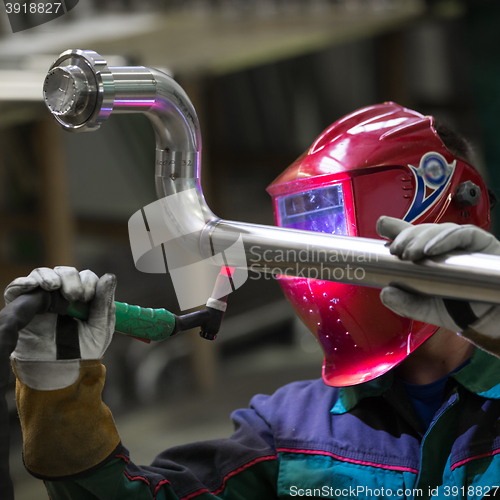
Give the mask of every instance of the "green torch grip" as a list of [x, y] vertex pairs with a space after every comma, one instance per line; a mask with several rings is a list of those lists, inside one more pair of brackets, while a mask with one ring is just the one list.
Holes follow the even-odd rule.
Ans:
[[116, 308], [116, 321], [115, 330], [121, 333], [147, 340], [154, 341], [164, 340], [170, 336], [175, 330], [176, 322], [176, 318], [174, 314], [164, 309], [159, 309], [145, 308], [138, 306], [130, 305], [126, 303], [115, 302]]
[[[172, 313], [164, 309], [159, 309], [145, 308], [138, 306], [130, 305], [126, 303], [115, 302], [116, 310], [115, 314], [116, 320], [115, 331], [131, 336], [150, 341], [155, 341], [164, 340], [174, 333], [176, 325], [176, 316]], [[87, 320], [89, 313], [89, 303], [73, 302], [69, 304], [65, 314], [81, 320]]]

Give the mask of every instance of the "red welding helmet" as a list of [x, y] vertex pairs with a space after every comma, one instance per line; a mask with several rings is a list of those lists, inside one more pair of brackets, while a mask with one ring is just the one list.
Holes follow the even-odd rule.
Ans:
[[[488, 229], [490, 221], [488, 193], [482, 178], [472, 166], [449, 151], [436, 132], [433, 119], [390, 102], [361, 109], [337, 121], [319, 136], [310, 149], [299, 158], [267, 188], [273, 199], [276, 225], [286, 227], [352, 236], [379, 238], [375, 230], [377, 218], [384, 215], [400, 218], [415, 224], [427, 222], [450, 222], [472, 224]], [[436, 331], [438, 327], [398, 316], [382, 305], [378, 289], [322, 280], [283, 276], [278, 278], [282, 289], [298, 315], [317, 339], [324, 352], [323, 378], [328, 385], [346, 386], [368, 381], [388, 371], [400, 362]]]

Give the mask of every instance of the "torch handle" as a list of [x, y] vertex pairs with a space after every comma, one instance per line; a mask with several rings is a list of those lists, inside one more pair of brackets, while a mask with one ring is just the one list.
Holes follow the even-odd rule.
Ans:
[[[146, 308], [115, 301], [116, 311], [116, 320], [115, 331], [127, 335], [148, 341], [157, 341], [166, 339], [176, 331], [176, 316], [172, 313], [162, 308], [158, 309]], [[65, 314], [80, 320], [87, 320], [89, 316], [89, 304], [80, 302], [72, 302], [68, 304]], [[62, 312], [59, 307], [57, 312]]]

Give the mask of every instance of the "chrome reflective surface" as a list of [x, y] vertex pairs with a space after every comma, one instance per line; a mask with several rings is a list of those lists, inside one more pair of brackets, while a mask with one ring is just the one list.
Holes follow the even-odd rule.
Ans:
[[49, 70], [44, 87], [44, 96], [47, 106], [57, 120], [66, 130], [75, 132], [96, 130], [111, 113], [143, 113], [148, 117], [155, 131], [156, 143], [156, 159], [155, 180], [158, 199], [194, 188], [196, 195], [192, 198], [192, 210], [188, 211], [191, 215], [171, 221], [178, 227], [178, 232], [185, 235], [183, 243], [188, 246], [191, 253], [199, 254], [198, 237], [206, 222], [216, 218], [205, 202], [200, 183], [201, 137], [199, 122], [194, 107], [182, 87], [169, 76], [157, 70], [143, 67], [108, 67], [105, 60], [96, 52], [84, 50], [72, 50], [62, 53]]
[[241, 265], [241, 260], [227, 249], [242, 235], [249, 270], [271, 274], [279, 274], [332, 280], [374, 287], [382, 287], [392, 283], [407, 289], [435, 295], [500, 304], [500, 258], [481, 254], [452, 255], [415, 264], [392, 256], [382, 241], [229, 221], [218, 219], [207, 206], [200, 183], [201, 165], [201, 137], [198, 119], [194, 107], [185, 92], [172, 78], [157, 70], [141, 67], [107, 67], [105, 60], [93, 51], [74, 50], [63, 53], [51, 67], [44, 86], [44, 94], [47, 105], [56, 119], [68, 131], [93, 131], [113, 112], [126, 113], [141, 112], [150, 118], [156, 137], [156, 188], [158, 199], [190, 189], [194, 193], [191, 198], [192, 211], [185, 204], [183, 217], [176, 216], [172, 222], [186, 238], [183, 243], [189, 251], [204, 260], [224, 251], [229, 265]]
[[[206, 229], [205, 239], [209, 239], [210, 244], [203, 247], [205, 254], [216, 254], [228, 248], [241, 234], [245, 250], [249, 269], [258, 273], [297, 276], [380, 288], [391, 284], [408, 290], [432, 295], [500, 304], [500, 257], [478, 253], [470, 254], [453, 253], [436, 259], [426, 259], [418, 263], [404, 261], [391, 254], [384, 241], [357, 237], [328, 235], [323, 233], [248, 224], [221, 220], [210, 224]], [[228, 264], [237, 262], [238, 256], [225, 251]]]
[[103, 58], [94, 51], [74, 50], [69, 50], [62, 53], [50, 68], [44, 83], [43, 93], [46, 104], [62, 127], [71, 131], [83, 131], [96, 129], [111, 114], [114, 97], [114, 85], [113, 78]]

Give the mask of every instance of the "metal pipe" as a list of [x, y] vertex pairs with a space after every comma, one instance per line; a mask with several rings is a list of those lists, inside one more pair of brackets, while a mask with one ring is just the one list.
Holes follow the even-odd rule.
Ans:
[[191, 253], [200, 253], [198, 242], [194, 235], [200, 233], [207, 222], [216, 218], [209, 208], [204, 198], [200, 182], [201, 148], [201, 136], [199, 122], [194, 107], [182, 87], [167, 75], [157, 70], [143, 67], [107, 67], [105, 60], [96, 52], [85, 50], [69, 50], [62, 53], [50, 68], [44, 84], [44, 97], [48, 108], [64, 129], [74, 132], [95, 131], [112, 112], [125, 113], [143, 113], [148, 117], [154, 129], [156, 140], [156, 166], [155, 173], [157, 197], [160, 198], [194, 188], [193, 209], [185, 207], [190, 216], [173, 220], [179, 234], [192, 235], [184, 243], [190, 246]]
[[44, 87], [44, 94], [47, 105], [61, 125], [67, 130], [76, 131], [94, 130], [113, 112], [142, 112], [151, 120], [156, 136], [156, 190], [159, 199], [185, 191], [190, 193], [181, 215], [170, 213], [171, 223], [178, 228], [178, 234], [190, 235], [183, 242], [187, 250], [203, 260], [224, 252], [228, 265], [241, 266], [241, 256], [233, 255], [229, 247], [241, 236], [247, 260], [247, 268], [257, 272], [317, 278], [375, 287], [382, 287], [392, 283], [407, 289], [440, 296], [500, 304], [500, 258], [483, 254], [451, 255], [418, 263], [403, 261], [390, 254], [383, 241], [332, 235], [260, 225], [221, 220], [214, 215], [206, 203], [200, 183], [201, 163], [201, 137], [198, 119], [192, 104], [182, 88], [171, 78], [157, 70], [141, 67], [107, 67], [103, 58], [92, 51], [73, 50], [63, 53], [49, 70]]
[[500, 257], [477, 253], [471, 254], [451, 253], [442, 257], [424, 260], [418, 263], [402, 260], [391, 254], [384, 241], [359, 237], [337, 236], [321, 233], [220, 220], [207, 224], [203, 240], [205, 254], [215, 255], [223, 251], [229, 265], [236, 265], [242, 257], [231, 251], [231, 246], [241, 235], [249, 269], [257, 273], [294, 276], [334, 281], [380, 288], [391, 284], [408, 290], [426, 294], [460, 299], [480, 301], [500, 304]]

